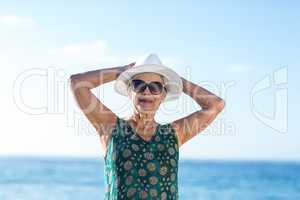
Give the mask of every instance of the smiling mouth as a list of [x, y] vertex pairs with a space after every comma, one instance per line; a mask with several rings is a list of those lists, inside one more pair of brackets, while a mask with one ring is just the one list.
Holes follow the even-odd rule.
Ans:
[[141, 103], [145, 103], [149, 104], [153, 103], [153, 100], [145, 99], [139, 99], [140, 104]]

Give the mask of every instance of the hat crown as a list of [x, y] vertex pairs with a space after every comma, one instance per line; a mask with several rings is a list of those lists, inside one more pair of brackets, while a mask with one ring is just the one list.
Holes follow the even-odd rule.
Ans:
[[179, 75], [174, 71], [170, 68], [163, 65], [161, 61], [157, 55], [153, 53], [151, 53], [137, 60], [136, 64], [131, 68], [124, 71], [118, 76], [114, 85], [114, 89], [120, 94], [124, 96], [129, 96], [128, 89], [128, 81], [135, 75], [140, 73], [149, 72], [154, 72], [159, 74], [165, 77], [165, 82], [167, 90], [167, 94], [164, 100], [164, 101], [168, 101], [173, 100], [179, 98], [179, 97], [183, 90], [183, 86], [182, 81]]
[[158, 56], [157, 55], [152, 53], [152, 54], [147, 55], [143, 57], [139, 60], [137, 61], [136, 66], [143, 65], [162, 65], [162, 63]]

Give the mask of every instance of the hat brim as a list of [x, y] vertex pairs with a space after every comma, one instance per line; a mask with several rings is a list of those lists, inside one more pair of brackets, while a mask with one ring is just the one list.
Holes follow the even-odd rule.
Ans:
[[165, 77], [165, 83], [167, 90], [167, 94], [164, 101], [168, 101], [178, 99], [182, 93], [183, 87], [182, 81], [180, 76], [173, 70], [168, 67], [161, 65], [150, 64], [146, 64], [144, 65], [134, 66], [131, 68], [121, 73], [116, 80], [114, 84], [114, 90], [118, 93], [124, 96], [128, 96], [128, 83], [129, 81], [134, 75], [145, 72], [150, 72], [157, 73]]

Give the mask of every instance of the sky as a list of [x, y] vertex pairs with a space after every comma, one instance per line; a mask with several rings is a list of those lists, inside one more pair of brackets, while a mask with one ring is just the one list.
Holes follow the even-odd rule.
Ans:
[[[104, 68], [125, 65], [149, 53], [156, 53], [164, 64], [174, 70], [181, 76], [211, 91], [225, 100], [226, 107], [208, 128], [180, 147], [180, 158], [203, 159], [296, 160], [300, 160], [299, 129], [299, 87], [300, 17], [298, 1], [186, 1], [182, 2], [166, 1], [124, 1], [120, 2], [96, 1], [30, 1], [22, 2], [21, 1], [0, 1], [0, 65], [2, 70], [1, 83], [1, 112], [2, 130], [0, 134], [0, 155], [63, 156], [102, 157], [102, 152], [98, 136], [76, 105], [68, 85], [68, 79], [71, 74]], [[155, 117], [159, 123], [168, 123], [202, 108], [188, 96], [183, 94], [178, 100], [162, 104]], [[102, 101], [118, 115], [122, 117], [130, 114], [131, 109], [126, 98], [117, 94], [113, 89], [113, 81], [93, 90]]]

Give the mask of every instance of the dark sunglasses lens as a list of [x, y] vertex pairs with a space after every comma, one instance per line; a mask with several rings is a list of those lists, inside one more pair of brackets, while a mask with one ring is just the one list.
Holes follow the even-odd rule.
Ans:
[[151, 82], [149, 85], [149, 89], [152, 94], [160, 94], [162, 92], [163, 86], [160, 82]]
[[131, 81], [133, 88], [134, 91], [139, 91], [144, 89], [145, 87], [145, 82], [141, 80], [133, 80]]

